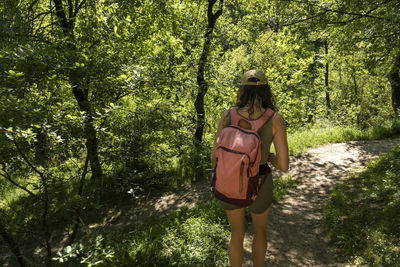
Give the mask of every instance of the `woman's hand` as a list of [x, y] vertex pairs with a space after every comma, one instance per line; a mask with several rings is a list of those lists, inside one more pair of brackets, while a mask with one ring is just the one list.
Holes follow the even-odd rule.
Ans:
[[267, 161], [271, 163], [276, 169], [277, 167], [277, 159], [275, 154], [273, 153], [269, 153], [267, 159]]

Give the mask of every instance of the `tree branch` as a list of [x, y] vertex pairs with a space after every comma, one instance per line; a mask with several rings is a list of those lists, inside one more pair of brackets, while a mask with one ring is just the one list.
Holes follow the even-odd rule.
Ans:
[[[79, 11], [82, 7], [83, 5], [86, 1], [87, 0], [82, 0], [80, 4], [75, 8], [74, 16], [72, 17], [76, 17]], [[76, 1], [76, 5], [77, 3], [79, 1]]]
[[[80, 217], [80, 214], [79, 209], [76, 214], [76, 220], [74, 224], [72, 233], [69, 238], [68, 243], [70, 246], [74, 241], [80, 228], [80, 225], [84, 223]], [[87, 153], [85, 161], [84, 166], [80, 180], [78, 191], [78, 196], [82, 197], [83, 191], [84, 180], [88, 171], [89, 153]]]
[[[37, 39], [37, 35], [39, 32], [43, 32], [46, 29], [54, 25], [61, 26], [60, 24], [53, 22], [54, 23], [49, 23], [49, 24], [43, 27], [38, 27], [38, 29], [33, 33], [31, 37], [36, 37]], [[54, 44], [50, 41], [47, 41], [48, 44]]]
[[386, 38], [395, 36], [400, 34], [400, 31], [395, 32], [390, 34], [384, 35], [378, 35], [378, 34], [370, 36], [369, 38], [365, 38], [361, 40], [371, 40], [377, 38]]
[[378, 17], [366, 14], [367, 13], [359, 13], [343, 11], [339, 10], [325, 9], [325, 10], [329, 12], [342, 14], [354, 16], [363, 17], [367, 17], [377, 19], [382, 19], [382, 17]]
[[52, 7], [50, 10], [36, 14], [32, 19], [31, 18], [29, 22], [32, 22], [38, 18], [43, 15], [48, 15], [52, 13], [53, 9]]
[[89, 157], [87, 153], [84, 165], [84, 170], [83, 168], [82, 174], [80, 179], [80, 183], [78, 191], [78, 195], [81, 196], [82, 196], [83, 190], [83, 186], [84, 180], [86, 176], [86, 175], [88, 172], [88, 167]]
[[0, 235], [11, 251], [17, 259], [18, 262], [21, 267], [30, 266], [32, 262], [30, 262], [26, 259], [21, 251], [20, 247], [17, 243], [13, 235], [12, 231], [7, 229], [5, 225], [0, 221]]
[[41, 172], [34, 166], [33, 165], [26, 156], [20, 149], [16, 141], [14, 140], [12, 140], [17, 150], [17, 151], [22, 157], [32, 170], [33, 170], [37, 173], [38, 173], [41, 178], [43, 178], [43, 173]]
[[75, 12], [78, 8], [79, 0], [75, 0], [74, 7]]
[[350, 23], [361, 18], [366, 17], [377, 19], [383, 19], [380, 17], [369, 15], [376, 10], [381, 6], [389, 3], [393, 1], [394, 0], [387, 0], [382, 2], [376, 6], [367, 11], [363, 13], [359, 13], [346, 11], [330, 9], [327, 9], [323, 8], [324, 11], [320, 12], [315, 15], [296, 21], [287, 23], [282, 26], [290, 26], [307, 21], [314, 18], [324, 15], [328, 13], [336, 13], [350, 15], [355, 17], [352, 18], [347, 20], [341, 21], [336, 21], [328, 22], [328, 24], [338, 24], [345, 25]]
[[2, 171], [6, 174], [0, 174], [2, 176], [7, 180], [17, 187], [21, 189], [26, 192], [33, 197], [40, 200], [44, 200], [42, 199], [36, 195], [31, 191], [25, 187], [19, 184], [12, 179], [10, 174], [6, 171], [4, 163], [2, 165]]
[[393, 0], [387, 0], [385, 1], [384, 1], [373, 8], [372, 8], [366, 12], [365, 13], [361, 13], [357, 15], [351, 19], [350, 19], [346, 21], [340, 21], [329, 23], [330, 24], [340, 24], [345, 25], [354, 21], [360, 19], [364, 17], [372, 17], [368, 15], [379, 8], [379, 7], [392, 1]]
[[304, 18], [297, 21], [292, 22], [288, 23], [282, 25], [283, 27], [290, 26], [297, 24], [302, 23], [304, 22], [320, 16], [324, 15], [329, 12], [328, 11], [324, 11], [322, 12], [317, 14], [313, 16], [307, 17]]
[[31, 11], [33, 9], [34, 5], [36, 5], [37, 4], [39, 0], [34, 0], [30, 5], [28, 8], [28, 11]]
[[54, 3], [56, 8], [56, 14], [59, 19], [61, 23], [61, 26], [65, 29], [63, 30], [67, 30], [69, 24], [63, 7], [62, 2], [61, 0], [53, 0]]
[[[34, 239], [39, 245], [44, 247], [44, 244], [41, 239], [36, 236], [37, 232], [36, 234], [33, 230], [26, 227], [26, 224], [20, 223], [14, 221], [13, 227], [15, 231], [21, 233], [25, 234], [30, 235], [30, 237]], [[7, 203], [8, 205], [8, 207], [15, 215], [20, 217], [22, 218], [27, 215], [26, 214], [19, 211], [9, 203]], [[10, 216], [7, 213], [0, 209], [0, 215], [3, 217], [7, 217], [6, 220], [12, 220]]]
[[72, 0], [68, 0], [68, 11], [69, 19], [70, 21], [73, 17], [73, 13], [74, 15]]

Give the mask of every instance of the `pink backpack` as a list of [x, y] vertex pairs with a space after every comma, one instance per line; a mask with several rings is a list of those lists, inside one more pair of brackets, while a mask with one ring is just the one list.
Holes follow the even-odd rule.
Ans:
[[[240, 115], [235, 107], [229, 111], [230, 117], [230, 125], [223, 128], [217, 140], [216, 157], [216, 164], [213, 170], [212, 189], [215, 197], [223, 201], [243, 207], [251, 204], [255, 199], [259, 190], [267, 175], [259, 176], [259, 168], [261, 157], [261, 140], [258, 132], [262, 127], [274, 114], [273, 110], [268, 108], [261, 117], [256, 120], [249, 120]], [[248, 130], [240, 126], [243, 119], [245, 125], [252, 126]]]

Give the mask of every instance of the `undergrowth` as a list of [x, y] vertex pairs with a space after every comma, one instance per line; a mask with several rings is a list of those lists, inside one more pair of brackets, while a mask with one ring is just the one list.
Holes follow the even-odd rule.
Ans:
[[226, 266], [228, 261], [227, 248], [227, 242], [229, 234], [229, 226], [224, 212], [217, 201], [213, 200], [206, 203], [199, 203], [197, 207], [192, 209], [184, 208], [168, 216], [159, 218], [153, 218], [146, 223], [125, 230], [104, 235], [94, 236], [79, 243], [67, 247], [54, 258], [57, 262], [71, 266], [82, 264], [89, 266]]
[[[228, 263], [227, 246], [229, 239], [229, 225], [224, 212], [219, 206], [218, 201], [212, 200], [205, 203], [199, 203], [195, 209], [183, 209], [168, 216], [147, 222], [133, 229], [116, 232], [102, 236], [94, 236], [79, 243], [67, 248], [54, 259], [58, 261], [69, 262], [69, 265], [76, 263], [83, 263], [88, 266], [222, 266]], [[310, 147], [316, 146], [321, 144], [361, 139], [377, 139], [391, 136], [400, 132], [400, 121], [392, 121], [363, 131], [350, 127], [315, 127], [288, 134], [290, 154], [298, 154]], [[281, 201], [291, 188], [296, 187], [297, 181], [290, 176], [274, 177], [274, 203]], [[370, 235], [374, 240], [380, 235], [375, 231]], [[342, 236], [338, 234], [338, 240], [347, 240], [348, 236]], [[355, 237], [358, 245], [362, 243]], [[350, 235], [354, 235], [352, 227]]]
[[[67, 247], [53, 259], [59, 263], [70, 266], [77, 266], [81, 264], [88, 266], [227, 266], [228, 261], [229, 225], [225, 212], [221, 208], [218, 201], [213, 199], [203, 203], [198, 203], [197, 207], [192, 209], [184, 208], [168, 216], [156, 218], [150, 218], [143, 224], [127, 229], [105, 235], [93, 235], [80, 242]], [[284, 178], [274, 177], [274, 202], [280, 201], [297, 182], [288, 176]], [[246, 216], [246, 220], [251, 220], [250, 216]]]
[[273, 192], [274, 196], [273, 203], [276, 203], [283, 199], [289, 192], [290, 189], [295, 187], [299, 182], [299, 180], [293, 178], [289, 175], [281, 177], [274, 177], [273, 184], [274, 182], [274, 188]]
[[[134, 224], [128, 229], [103, 235], [92, 234], [75, 244], [68, 246], [54, 257], [54, 261], [64, 266], [141, 266], [222, 266], [228, 264], [227, 246], [229, 239], [229, 226], [224, 212], [215, 199], [204, 203], [199, 203], [195, 209], [183, 209], [168, 216], [157, 218], [151, 218], [148, 222], [138, 226]], [[351, 179], [349, 183], [335, 191], [325, 206], [325, 220], [331, 232], [333, 242], [343, 249], [345, 255], [354, 262], [367, 263], [376, 262], [389, 265], [396, 260], [400, 261], [399, 251], [400, 215], [399, 217], [400, 203], [399, 180], [400, 164], [396, 157], [400, 158], [399, 148], [379, 161], [371, 164], [367, 171], [358, 178]], [[293, 132], [288, 135], [290, 154], [298, 154], [310, 147], [328, 143], [360, 139], [376, 139], [388, 137], [400, 133], [400, 121], [393, 120], [363, 131], [352, 127], [314, 127]], [[275, 202], [279, 202], [298, 182], [291, 177], [274, 178], [274, 192]], [[138, 197], [146, 192], [128, 184], [121, 187], [118, 192], [129, 192]]]
[[400, 145], [389, 153], [379, 157], [377, 160], [370, 162], [366, 170], [360, 174], [355, 175], [338, 187], [334, 191], [324, 205], [324, 223], [329, 231], [331, 240], [344, 256], [352, 264], [367, 266], [398, 266], [400, 259]]
[[384, 121], [373, 126], [367, 129], [360, 129], [354, 126], [342, 126], [316, 125], [288, 133], [289, 154], [293, 155], [297, 155], [305, 152], [308, 148], [315, 147], [319, 145], [356, 140], [373, 140], [386, 138], [400, 134], [400, 120], [394, 119], [395, 120]]

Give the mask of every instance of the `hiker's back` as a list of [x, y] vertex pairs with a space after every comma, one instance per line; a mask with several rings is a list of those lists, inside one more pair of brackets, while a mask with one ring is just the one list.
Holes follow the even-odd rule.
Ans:
[[[255, 112], [256, 119], [250, 119], [238, 109], [233, 109], [229, 111], [228, 125], [224, 127], [217, 141], [216, 158], [216, 164], [213, 177], [212, 186], [214, 194], [217, 198], [223, 201], [240, 206], [247, 206], [252, 203], [265, 179], [265, 175], [259, 176], [260, 160], [266, 161], [266, 157], [261, 155], [266, 153], [262, 153], [264, 149], [269, 149], [271, 143], [272, 137], [271, 131], [263, 131], [264, 136], [266, 133], [268, 141], [264, 145], [261, 140], [260, 135], [265, 128], [266, 124], [275, 112], [271, 108], [260, 112]], [[269, 129], [271, 129], [271, 123], [269, 123]]]

